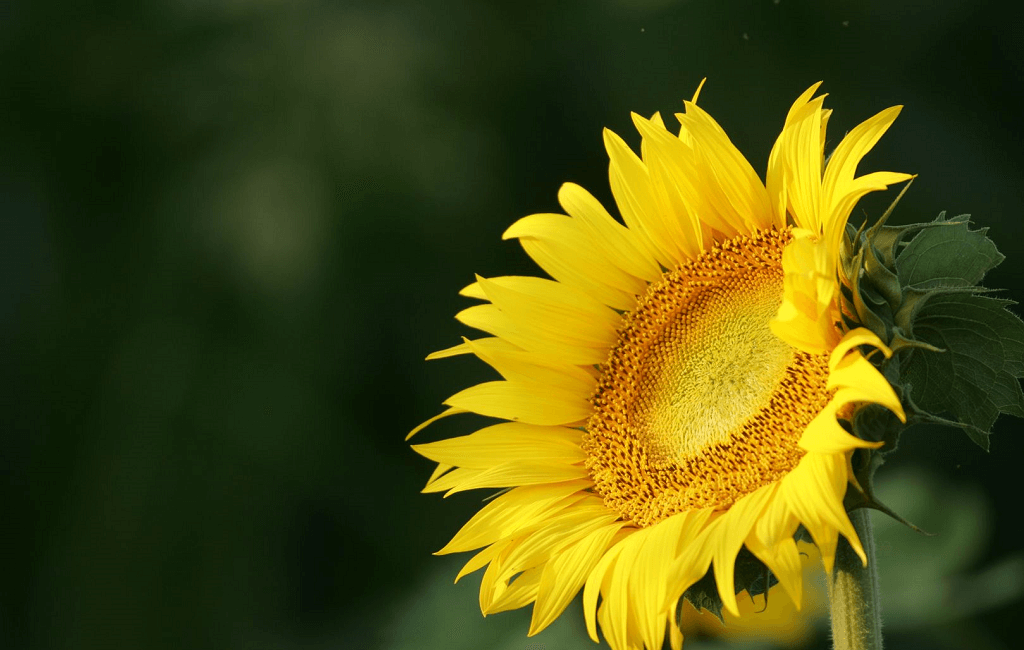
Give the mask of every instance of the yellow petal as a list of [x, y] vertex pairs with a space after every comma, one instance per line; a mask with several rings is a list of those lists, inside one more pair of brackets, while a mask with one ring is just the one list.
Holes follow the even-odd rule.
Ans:
[[876, 443], [863, 440], [847, 432], [837, 421], [837, 413], [840, 407], [849, 401], [849, 393], [835, 396], [825, 408], [808, 424], [800, 438], [799, 446], [807, 451], [828, 454], [842, 454], [857, 448], [876, 448], [883, 446], [881, 442]]
[[[456, 493], [473, 489], [490, 488], [499, 488], [568, 482], [587, 480], [589, 476], [586, 468], [581, 465], [569, 465], [556, 461], [533, 460], [502, 463], [485, 470], [464, 470], [468, 472], [477, 472], [447, 490], [445, 497]], [[433, 485], [424, 492], [439, 492]], [[442, 480], [460, 470], [454, 470], [440, 480]]]
[[510, 317], [520, 329], [534, 331], [554, 340], [562, 341], [574, 346], [598, 348], [606, 350], [615, 342], [616, 329], [620, 326], [621, 316], [598, 301], [557, 282], [540, 278], [513, 276], [490, 279], [477, 277], [477, 281], [493, 304]]
[[862, 345], [869, 345], [883, 352], [885, 358], [891, 358], [892, 352], [881, 340], [878, 336], [866, 328], [861, 327], [848, 331], [832, 352], [830, 359], [830, 369], [834, 369], [840, 360], [844, 358], [851, 349]]
[[467, 412], [463, 409], [452, 407], [439, 414], [427, 420], [416, 427], [408, 433], [405, 439], [408, 440], [420, 431], [438, 420], [449, 416]]
[[504, 561], [500, 575], [501, 579], [507, 579], [520, 572], [543, 564], [572, 544], [619, 519], [619, 513], [608, 509], [600, 498], [595, 496], [584, 500], [550, 518], [534, 531], [528, 535]]
[[769, 324], [774, 334], [794, 347], [810, 354], [823, 354], [832, 350], [840, 342], [840, 333], [836, 323], [839, 315], [834, 301], [838, 288], [834, 264], [829, 259], [827, 244], [823, 240], [808, 236], [798, 236], [788, 243], [783, 252], [784, 286], [783, 301], [776, 316]]
[[[682, 261], [694, 258], [704, 251], [705, 243], [700, 219], [715, 216], [698, 214], [701, 197], [696, 163], [693, 151], [677, 137], [665, 130], [663, 126], [634, 114], [633, 121], [643, 139], [642, 144], [643, 160], [649, 171], [653, 189], [664, 210], [663, 223], [667, 236], [671, 238], [666, 244], [674, 246], [677, 258]], [[710, 222], [710, 225], [729, 235], [736, 234], [724, 223]]]
[[457, 575], [454, 582], [457, 583], [463, 577], [471, 573], [476, 571], [490, 563], [508, 545], [508, 540], [497, 542], [488, 546], [473, 556], [463, 567]]
[[662, 646], [665, 638], [665, 611], [666, 585], [659, 571], [667, 565], [669, 559], [675, 559], [674, 549], [677, 540], [667, 538], [668, 536], [655, 534], [655, 529], [651, 528], [643, 547], [637, 555], [634, 569], [631, 573], [629, 583], [630, 602], [637, 635], [646, 647], [655, 648]]
[[682, 593], [668, 578], [666, 568], [671, 566], [678, 560], [680, 553], [699, 555], [694, 549], [687, 548], [699, 535], [710, 511], [688, 511], [671, 516], [644, 530], [645, 540], [642, 548], [638, 553], [634, 568], [630, 576], [630, 593], [639, 635], [648, 647], [661, 647], [665, 634], [665, 625], [676, 611], [667, 607]]
[[740, 615], [734, 589], [735, 560], [738, 553], [768, 501], [776, 492], [777, 484], [770, 484], [746, 495], [734, 504], [717, 520], [712, 524], [715, 528], [715, 541], [713, 562], [716, 584], [724, 607], [735, 615]]
[[672, 603], [670, 610], [672, 614], [668, 623], [669, 627], [670, 646], [672, 650], [682, 650], [683, 646], [684, 636], [680, 628], [675, 619], [675, 614], [678, 610], [678, 599]]
[[463, 390], [447, 399], [444, 403], [449, 406], [482, 415], [535, 425], [578, 425], [584, 423], [590, 416], [593, 407], [588, 403], [586, 393], [559, 389], [536, 382], [520, 381], [495, 381], [478, 384]]
[[[595, 643], [599, 642], [596, 623], [597, 603], [599, 594], [607, 589], [610, 584], [614, 569], [615, 562], [625, 546], [624, 542], [628, 540], [628, 536], [624, 536], [605, 553], [588, 576], [584, 588], [583, 603], [585, 618], [588, 634]], [[635, 534], [634, 529], [629, 529], [631, 533]]]
[[792, 105], [781, 133], [770, 154], [767, 177], [767, 192], [774, 211], [777, 225], [784, 225], [787, 206], [797, 225], [817, 233], [821, 232], [822, 220], [821, 211], [822, 151], [827, 113], [822, 106], [824, 96], [811, 99], [821, 82], [808, 88]]
[[536, 525], [552, 514], [579, 501], [584, 496], [578, 493], [591, 485], [587, 480], [555, 484], [518, 487], [492, 500], [473, 516], [456, 534], [448, 544], [436, 553], [440, 555], [477, 549], [493, 543]]
[[564, 183], [558, 192], [558, 200], [567, 213], [573, 217], [610, 262], [627, 273], [648, 282], [654, 282], [661, 276], [661, 270], [658, 264], [641, 243], [637, 241], [634, 233], [614, 220], [597, 200], [583, 188], [573, 183]]
[[798, 610], [801, 608], [803, 576], [803, 570], [799, 552], [795, 540], [791, 537], [781, 540], [772, 547], [765, 546], [756, 534], [751, 534], [746, 543], [748, 549], [766, 565], [778, 579], [783, 588]]
[[536, 599], [542, 568], [535, 568], [524, 572], [509, 585], [498, 598], [483, 611], [484, 615], [517, 609], [532, 603]]
[[429, 478], [427, 483], [428, 485], [436, 480], [454, 467], [453, 465], [443, 464], [445, 463], [439, 463]]
[[463, 343], [430, 353], [426, 358], [426, 360], [436, 360], [472, 353], [467, 343], [465, 338], [463, 338]]
[[531, 425], [523, 423], [502, 423], [482, 429], [470, 435], [446, 439], [430, 443], [412, 446], [414, 451], [437, 462], [477, 469], [486, 469], [505, 462], [526, 461], [531, 459], [556, 461], [568, 464], [583, 462], [586, 456], [580, 447], [582, 433], [579, 429]]
[[607, 590], [601, 589], [604, 600], [603, 607], [607, 612], [602, 624], [602, 630], [610, 646], [615, 650], [628, 648], [630, 620], [632, 612], [629, 589], [629, 580], [638, 554], [642, 549], [646, 536], [640, 531], [624, 540], [608, 585]]
[[463, 483], [474, 479], [485, 470], [474, 468], [456, 468], [432, 478], [421, 491], [423, 493], [429, 493], [446, 492]]
[[837, 533], [842, 532], [862, 559], [866, 558], [855, 532], [842, 504], [848, 480], [844, 454], [828, 454], [809, 452], [801, 460], [797, 467], [782, 479], [778, 497], [784, 500], [788, 508], [810, 533], [821, 552], [826, 571], [831, 572], [834, 560]]
[[545, 328], [536, 326], [536, 324], [514, 320], [493, 304], [483, 304], [467, 308], [456, 315], [456, 319], [466, 325], [504, 339], [519, 347], [555, 362], [560, 362], [576, 365], [586, 365], [599, 364], [607, 361], [608, 347], [581, 346], [574, 340], [549, 334]]
[[781, 484], [776, 497], [767, 506], [756, 528], [756, 532], [762, 543], [770, 548], [775, 546], [784, 539], [793, 537], [800, 523], [789, 507], [784, 496]]
[[[843, 194], [843, 186], [854, 181], [857, 166], [861, 160], [874, 146], [895, 120], [901, 111], [902, 106], [895, 106], [884, 110], [855, 127], [842, 140], [831, 155], [823, 180], [823, 193], [826, 200], [826, 212], [834, 220], [840, 216], [835, 210], [840, 198]], [[830, 230], [840, 226], [835, 223], [831, 223]], [[842, 218], [849, 214], [848, 210]]]
[[834, 399], [840, 399], [840, 393], [844, 393], [844, 403], [865, 402], [880, 404], [892, 411], [905, 423], [906, 418], [900, 402], [892, 387], [882, 374], [857, 351], [847, 355], [830, 373], [827, 387], [831, 389], [838, 386], [849, 387], [839, 391]]
[[674, 268], [681, 260], [677, 245], [671, 240], [671, 231], [664, 218], [669, 214], [667, 205], [663, 205], [653, 185], [648, 168], [617, 134], [605, 128], [603, 133], [605, 145], [609, 158], [609, 177], [612, 193], [625, 223], [663, 268]]
[[538, 265], [559, 282], [575, 288], [611, 307], [622, 310], [630, 310], [634, 308], [637, 295], [645, 290], [646, 282], [623, 271], [609, 261], [575, 220], [564, 215], [546, 214], [535, 214], [523, 218], [512, 225], [503, 235], [504, 239], [517, 238], [527, 253]]
[[875, 172], [840, 184], [831, 198], [832, 204], [825, 230], [829, 237], [830, 254], [837, 257], [841, 240], [844, 233], [848, 219], [858, 201], [868, 193], [887, 189], [889, 185], [909, 180], [914, 177], [909, 174], [886, 172]]
[[720, 219], [731, 224], [740, 232], [749, 231], [751, 227], [766, 228], [772, 226], [772, 213], [765, 188], [754, 169], [728, 138], [724, 131], [711, 116], [694, 103], [686, 102], [686, 114], [676, 114], [681, 125], [692, 136], [698, 163], [697, 169], [702, 181], [702, 218], [707, 211], [717, 213]]
[[584, 400], [588, 399], [595, 387], [596, 381], [595, 375], [578, 366], [565, 363], [552, 362], [547, 358], [523, 350], [507, 341], [496, 338], [488, 338], [475, 341], [465, 340], [464, 343], [473, 354], [494, 368], [507, 380], [541, 384], [563, 392], [577, 394]]
[[[593, 322], [611, 329], [617, 328], [620, 320], [618, 314], [595, 299], [555, 281], [529, 276], [504, 276], [485, 279], [477, 275], [476, 280], [486, 298], [501, 308], [514, 312], [523, 311], [529, 309], [538, 310], [540, 314], [558, 318], [584, 322], [588, 319]], [[598, 336], [602, 341], [604, 336]]]
[[786, 190], [790, 175], [788, 152], [794, 147], [790, 142], [796, 133], [792, 128], [799, 112], [803, 109], [820, 86], [822, 82], [817, 82], [800, 95], [790, 107], [783, 128], [772, 149], [769, 156], [766, 178], [766, 188], [775, 217], [775, 225], [779, 228], [785, 227], [787, 223], [788, 196]]
[[595, 530], [556, 556], [546, 564], [541, 577], [537, 598], [532, 615], [529, 636], [537, 634], [553, 622], [564, 610], [582, 587], [587, 577], [613, 541], [617, 532], [624, 526], [624, 522], [615, 522]]
[[489, 563], [481, 579], [481, 584], [479, 592], [479, 605], [482, 613], [485, 617], [491, 607], [503, 594], [508, 587], [506, 583], [498, 579], [500, 571], [502, 558], [509, 554], [520, 540], [515, 538], [503, 546], [496, 558]]

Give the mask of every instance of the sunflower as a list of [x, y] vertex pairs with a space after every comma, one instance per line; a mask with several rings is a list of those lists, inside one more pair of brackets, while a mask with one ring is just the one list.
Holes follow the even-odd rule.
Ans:
[[479, 599], [484, 615], [534, 604], [530, 636], [554, 621], [581, 589], [588, 633], [597, 642], [597, 623], [613, 649], [660, 648], [667, 633], [674, 649], [683, 643], [675, 613], [684, 592], [711, 571], [725, 610], [739, 615], [734, 585], [736, 558], [744, 547], [770, 570], [799, 607], [803, 573], [794, 535], [801, 524], [811, 535], [829, 572], [840, 533], [866, 563], [866, 556], [843, 506], [853, 450], [879, 446], [852, 435], [843, 424], [863, 404], [879, 404], [904, 417], [897, 394], [864, 354], [891, 354], [880, 338], [865, 328], [843, 326], [841, 246], [848, 216], [860, 197], [911, 177], [882, 171], [856, 177], [857, 165], [893, 122], [901, 107], [887, 108], [849, 132], [825, 162], [824, 147], [828, 117], [818, 83], [795, 100], [769, 158], [765, 184], [713, 118], [693, 101], [685, 102], [678, 134], [668, 131], [660, 116], [632, 118], [642, 140], [640, 157], [609, 129], [603, 133], [620, 223], [584, 188], [567, 182], [557, 195], [566, 214], [534, 214], [516, 222], [506, 231], [550, 277], [478, 277], [461, 294], [484, 301], [457, 314], [457, 320], [488, 335], [433, 354], [428, 359], [472, 353], [494, 368], [503, 378], [466, 388], [444, 402], [449, 408], [409, 434], [444, 416], [469, 412], [504, 420], [472, 434], [413, 447], [438, 465], [424, 491], [450, 493], [479, 488], [505, 488], [473, 517], [438, 554], [478, 550], [456, 578], [485, 567]]

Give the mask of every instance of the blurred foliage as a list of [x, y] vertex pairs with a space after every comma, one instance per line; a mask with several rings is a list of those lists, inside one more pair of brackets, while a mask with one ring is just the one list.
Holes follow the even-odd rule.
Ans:
[[[833, 98], [832, 138], [885, 106], [903, 102], [908, 108], [866, 165], [921, 174], [900, 208], [905, 221], [923, 221], [943, 209], [974, 214], [1008, 259], [988, 280], [1019, 302], [1024, 248], [1020, 83], [1024, 62], [1016, 17], [995, 1], [819, 3], [802, 0], [607, 0], [549, 3], [154, 0], [140, 2], [6, 2], [0, 9], [0, 319], [5, 524], [0, 597], [0, 646], [26, 648], [334, 648], [453, 647], [464, 631], [440, 625], [440, 610], [470, 625], [503, 626], [453, 597], [411, 624], [383, 617], [427, 599], [442, 561], [431, 556], [479, 504], [477, 494], [441, 500], [417, 495], [430, 470], [402, 441], [405, 431], [437, 411], [440, 400], [485, 374], [469, 361], [424, 364], [422, 357], [466, 334], [450, 318], [463, 305], [455, 292], [477, 272], [488, 275], [534, 272], [522, 252], [499, 234], [522, 214], [555, 210], [558, 183], [574, 180], [609, 200], [601, 127], [632, 137], [628, 111], [672, 113], [707, 75], [701, 101], [760, 170], [792, 99], [819, 78]], [[977, 597], [935, 602], [968, 622], [996, 648], [1015, 645], [1020, 594], [977, 612], [979, 601], [1005, 587], [994, 577], [1019, 568], [1017, 462], [1024, 450], [1015, 422], [1000, 421], [988, 456], [960, 437], [921, 427], [903, 436], [903, 456], [931, 469], [938, 485], [971, 485], [989, 506], [991, 537], [974, 539], [978, 573], [957, 584]], [[881, 556], [914, 548], [908, 568], [926, 586], [939, 578], [920, 560], [936, 552], [936, 539], [901, 540]], [[580, 630], [567, 620], [551, 630], [551, 647], [568, 647]], [[475, 421], [452, 419], [426, 436], [468, 432]], [[948, 505], [923, 492], [914, 503], [942, 518]], [[894, 614], [886, 619], [894, 634], [905, 634]], [[875, 216], [890, 196], [865, 206]], [[519, 634], [509, 648], [536, 643]]]

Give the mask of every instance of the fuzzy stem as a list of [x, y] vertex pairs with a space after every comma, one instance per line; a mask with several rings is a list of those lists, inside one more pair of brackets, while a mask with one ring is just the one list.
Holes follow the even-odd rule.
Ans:
[[831, 616], [833, 644], [834, 650], [883, 650], [878, 583], [874, 542], [869, 509], [861, 508], [849, 514], [868, 559], [867, 567], [863, 566], [860, 558], [841, 535], [837, 547], [834, 570], [828, 578], [828, 588]]

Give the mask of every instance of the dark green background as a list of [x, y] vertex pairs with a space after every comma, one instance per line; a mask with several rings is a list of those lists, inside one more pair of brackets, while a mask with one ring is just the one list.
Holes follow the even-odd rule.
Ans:
[[[830, 141], [883, 107], [905, 103], [905, 111], [865, 165], [921, 174], [899, 209], [899, 220], [929, 220], [939, 211], [972, 212], [1009, 258], [987, 281], [1024, 300], [1024, 198], [1021, 112], [1024, 65], [1018, 17], [992, 1], [867, 2], [602, 0], [544, 3], [163, 0], [138, 3], [9, 2], [0, 7], [0, 304], [3, 494], [0, 646], [18, 648], [562, 648], [558, 641], [526, 640], [526, 619], [509, 614], [482, 620], [472, 601], [474, 577], [451, 589], [452, 562], [430, 556], [479, 505], [479, 495], [418, 496], [431, 467], [402, 442], [408, 429], [439, 410], [441, 399], [487, 375], [478, 363], [421, 361], [469, 332], [451, 318], [466, 303], [455, 294], [472, 276], [535, 272], [517, 244], [499, 240], [507, 224], [531, 212], [555, 211], [558, 184], [572, 180], [609, 199], [600, 128], [608, 125], [635, 144], [628, 111], [673, 113], [707, 75], [701, 101], [760, 171], [792, 100], [822, 78], [833, 109]], [[896, 531], [882, 549], [922, 594], [942, 596], [915, 629], [890, 608], [893, 647], [958, 647], [955, 637], [921, 638], [922, 631], [965, 618], [978, 647], [1009, 648], [1020, 635], [1020, 465], [1024, 450], [1019, 421], [1000, 420], [989, 456], [955, 432], [916, 431], [892, 472], [927, 469], [906, 479], [938, 539]], [[960, 556], [964, 573], [1010, 563], [1009, 595], [989, 606], [979, 594], [929, 582], [914, 570], [961, 525], [985, 529]], [[952, 496], [968, 492], [975, 519], [944, 516]], [[440, 424], [422, 439], [470, 431], [469, 420]], [[877, 216], [887, 197], [864, 204]]]

